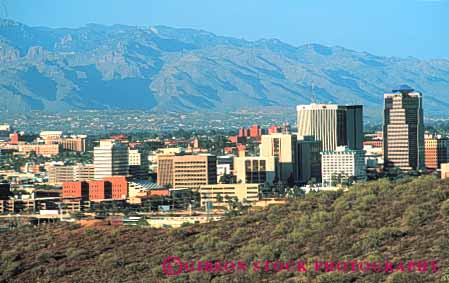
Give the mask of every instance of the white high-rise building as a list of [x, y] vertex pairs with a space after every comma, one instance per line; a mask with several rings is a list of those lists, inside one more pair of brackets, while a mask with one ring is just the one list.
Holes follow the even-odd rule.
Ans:
[[322, 160], [321, 159], [322, 177], [323, 186], [334, 186], [337, 184], [347, 181], [357, 181], [366, 180], [365, 152], [362, 150], [352, 150], [345, 146], [342, 146], [332, 151], [325, 151], [321, 152]]
[[128, 157], [128, 149], [127, 145], [117, 142], [113, 140], [101, 140], [99, 146], [94, 148], [94, 171], [95, 179], [102, 179], [106, 177], [117, 176], [128, 176], [129, 172]]
[[323, 150], [334, 150], [339, 146], [347, 146], [351, 149], [360, 150], [363, 148], [363, 107], [360, 105], [348, 105], [324, 104], [313, 104], [307, 105], [297, 105], [297, 120], [298, 136], [312, 136], [317, 140], [321, 140]]

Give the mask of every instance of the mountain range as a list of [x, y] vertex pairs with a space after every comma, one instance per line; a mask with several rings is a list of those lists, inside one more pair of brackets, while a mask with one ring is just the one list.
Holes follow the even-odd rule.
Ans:
[[[449, 112], [449, 61], [444, 59], [424, 60], [413, 58], [382, 57], [337, 46], [331, 47], [315, 44], [309, 44], [296, 47], [274, 39], [266, 39], [255, 41], [219, 36], [206, 31], [162, 26], [142, 27], [119, 25], [107, 26], [92, 24], [79, 28], [58, 28], [32, 27], [10, 20], [0, 19], [0, 102], [2, 109], [10, 112], [35, 110], [62, 111], [77, 109], [135, 109], [157, 111], [227, 111], [241, 108], [274, 106], [281, 107], [313, 102], [324, 103], [363, 104], [367, 110], [379, 114], [383, 101], [383, 93], [390, 91], [400, 84], [407, 84], [424, 93], [424, 112], [439, 115]], [[406, 42], [385, 42], [393, 47], [397, 44], [413, 44]]]

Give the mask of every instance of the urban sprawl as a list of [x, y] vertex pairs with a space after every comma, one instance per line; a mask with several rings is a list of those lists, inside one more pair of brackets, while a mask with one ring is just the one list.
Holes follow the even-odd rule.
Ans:
[[307, 193], [324, 190], [344, 190], [355, 184], [383, 177], [398, 178], [405, 175], [438, 174], [443, 178], [449, 177], [448, 138], [437, 133], [424, 132], [422, 94], [404, 85], [384, 95], [383, 131], [364, 132], [363, 105], [310, 104], [296, 106], [297, 118], [295, 129], [287, 123], [262, 129], [259, 125], [241, 128], [232, 135], [211, 137], [203, 134], [180, 136], [133, 137], [129, 135], [116, 134], [98, 138], [89, 134], [68, 135], [61, 131], [42, 131], [36, 136], [7, 125], [0, 126], [0, 228], [5, 230], [28, 224], [40, 224], [61, 221], [99, 221], [114, 225], [139, 225], [158, 228], [171, 227], [215, 221], [227, 216], [287, 202], [289, 198], [303, 197]]

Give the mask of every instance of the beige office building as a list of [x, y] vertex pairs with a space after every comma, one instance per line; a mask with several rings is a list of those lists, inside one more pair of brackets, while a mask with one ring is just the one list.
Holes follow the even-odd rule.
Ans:
[[279, 165], [278, 170], [278, 177], [282, 182], [287, 183], [290, 177], [293, 181], [297, 181], [297, 162], [296, 145], [297, 139], [296, 135], [279, 133], [275, 133], [268, 135], [263, 135], [261, 139], [260, 152], [260, 157], [276, 157], [278, 161]]
[[363, 149], [363, 107], [359, 105], [344, 106], [332, 104], [312, 104], [308, 105], [297, 105], [297, 120], [298, 136], [312, 136], [317, 140], [322, 141], [322, 146], [323, 150], [334, 150], [339, 146], [347, 146], [352, 149], [360, 150]]
[[242, 156], [234, 158], [234, 174], [238, 183], [254, 184], [256, 183], [261, 184], [265, 183], [272, 184], [276, 178], [278, 170], [278, 162], [277, 157], [272, 156], [270, 157], [246, 156]]
[[169, 185], [173, 188], [177, 189], [180, 188], [199, 189], [201, 185], [217, 184], [217, 161], [216, 156], [208, 154], [202, 154], [200, 155], [162, 155], [158, 156], [158, 161], [157, 184], [162, 185]]
[[138, 179], [144, 179], [148, 178], [149, 168], [149, 164], [148, 155], [141, 150], [137, 149], [129, 149], [128, 155], [129, 173], [131, 177]]
[[209, 185], [201, 186], [199, 191], [201, 199], [201, 206], [206, 206], [207, 202], [211, 202], [215, 206], [227, 206], [227, 200], [231, 198], [236, 198], [239, 202], [251, 204], [257, 202], [259, 199], [260, 188], [261, 184], [219, 184], [215, 185]]
[[448, 179], [449, 177], [449, 163], [442, 163], [441, 166], [441, 179]]
[[79, 152], [85, 152], [86, 150], [86, 142], [87, 136], [83, 135], [79, 135], [77, 136], [64, 137], [57, 142], [61, 145], [64, 150]]
[[385, 169], [398, 168], [402, 170], [420, 170], [425, 168], [423, 109], [422, 106], [422, 94], [413, 90], [407, 86], [401, 86], [389, 94], [384, 94], [384, 123], [383, 127], [384, 145], [384, 155]]
[[65, 182], [87, 181], [94, 179], [94, 164], [77, 164], [75, 165], [49, 165], [46, 167], [48, 178], [48, 183], [53, 184], [61, 184]]

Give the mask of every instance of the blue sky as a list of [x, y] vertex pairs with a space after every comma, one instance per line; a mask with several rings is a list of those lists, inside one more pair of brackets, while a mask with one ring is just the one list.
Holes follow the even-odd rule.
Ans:
[[137, 25], [141, 26], [158, 25], [203, 29], [218, 34], [253, 40], [264, 38], [276, 38], [294, 45], [300, 45], [306, 43], [318, 43], [328, 45], [338, 45], [361, 51], [366, 51], [377, 55], [426, 58], [449, 58], [449, 0], [0, 0], [0, 15], [4, 16], [7, 12], [8, 18], [34, 26], [69, 27], [79, 27], [88, 23]]

